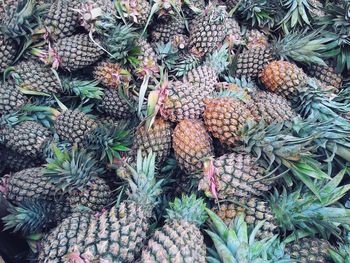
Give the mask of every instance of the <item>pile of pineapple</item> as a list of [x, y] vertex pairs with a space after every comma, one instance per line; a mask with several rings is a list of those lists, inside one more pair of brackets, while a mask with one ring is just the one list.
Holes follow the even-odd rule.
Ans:
[[3, 231], [16, 232], [28, 245], [12, 258], [0, 248], [0, 253], [9, 262], [183, 262], [187, 263], [302, 262], [350, 262], [350, 190], [348, 166], [350, 157], [350, 2], [346, 0], [333, 1], [301, 0], [185, 0], [0, 0], [0, 187]]

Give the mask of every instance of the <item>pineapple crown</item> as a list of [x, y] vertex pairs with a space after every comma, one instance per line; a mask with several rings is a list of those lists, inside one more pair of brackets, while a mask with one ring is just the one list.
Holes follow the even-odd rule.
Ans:
[[16, 38], [25, 36], [29, 36], [33, 31], [34, 27], [38, 24], [38, 17], [42, 14], [43, 10], [37, 6], [35, 0], [20, 0], [15, 4], [15, 8], [12, 6], [8, 6], [10, 7], [5, 6], [5, 12], [1, 15], [5, 17], [2, 20], [2, 25], [0, 22], [0, 31], [6, 35], [12, 38]]
[[290, 231], [302, 231], [312, 235], [320, 234], [327, 239], [331, 233], [340, 238], [339, 234], [341, 233], [339, 226], [340, 224], [349, 225], [349, 220], [350, 210], [343, 207], [337, 202], [350, 190], [350, 184], [339, 186], [346, 172], [345, 168], [330, 180], [318, 180], [315, 186], [319, 195], [317, 196], [303, 185], [301, 185], [291, 192], [287, 192], [285, 187], [281, 194], [276, 190], [270, 195], [269, 200], [271, 210], [274, 215], [275, 219], [283, 232]]
[[207, 57], [204, 63], [208, 65], [214, 69], [219, 75], [221, 73], [228, 67], [229, 63], [229, 55], [228, 46], [229, 45], [225, 44], [220, 47], [220, 48], [216, 50], [211, 54]]
[[[317, 122], [313, 119], [304, 120], [298, 119], [294, 119], [292, 124], [291, 124], [294, 134], [300, 138], [312, 136], [316, 135], [314, 142], [318, 147], [318, 151], [323, 151], [323, 156], [327, 156], [327, 159], [325, 161], [332, 165], [338, 164], [346, 166], [346, 162], [350, 162], [350, 150], [349, 146], [350, 128], [350, 123], [340, 121], [336, 119], [332, 119], [322, 122]], [[333, 162], [335, 157], [338, 162]]]
[[336, 64], [336, 69], [339, 74], [345, 70], [350, 70], [350, 61], [347, 59], [349, 55], [349, 47], [350, 45], [348, 29], [350, 24], [349, 20], [350, 16], [350, 5], [349, 1], [344, 0], [342, 1], [337, 1], [340, 3], [328, 3], [323, 10], [325, 12], [325, 16], [319, 18], [317, 24], [323, 27], [323, 36], [328, 39], [326, 56], [331, 58], [335, 58]]
[[125, 177], [129, 184], [129, 188], [127, 192], [128, 200], [139, 204], [144, 207], [146, 211], [151, 212], [158, 203], [157, 199], [161, 192], [161, 186], [164, 180], [156, 180], [156, 169], [155, 164], [156, 154], [151, 151], [144, 157], [140, 148], [137, 152], [137, 156], [136, 165], [133, 167], [126, 163], [130, 176]]
[[[207, 257], [207, 261], [211, 263], [218, 262], [284, 262], [278, 260], [289, 260], [288, 256], [284, 255], [283, 250], [283, 244], [280, 244], [276, 235], [270, 238], [266, 238], [262, 240], [256, 240], [255, 237], [260, 228], [261, 228], [266, 221], [260, 221], [251, 232], [249, 230], [247, 224], [244, 219], [245, 215], [241, 214], [228, 226], [213, 212], [208, 209], [206, 210], [210, 218], [210, 222], [211, 230], [206, 230], [206, 231], [214, 243], [213, 249], [209, 249], [210, 256]], [[277, 248], [282, 252], [279, 256], [275, 256], [273, 252]]]
[[258, 123], [248, 121], [240, 131], [241, 143], [243, 144], [238, 150], [252, 154], [256, 157], [258, 162], [265, 167], [267, 173], [266, 177], [270, 177], [273, 173], [278, 172], [278, 176], [282, 176], [288, 186], [292, 184], [291, 178], [288, 176], [283, 176], [290, 171], [295, 179], [301, 180], [306, 185], [318, 196], [318, 192], [310, 178], [323, 179], [329, 178], [329, 176], [320, 169], [320, 165], [317, 161], [313, 159], [310, 150], [316, 149], [316, 146], [312, 144], [318, 134], [313, 134], [307, 137], [296, 137], [291, 134], [291, 127], [288, 127], [289, 123], [287, 122], [276, 123], [266, 126], [263, 121]]
[[285, 15], [280, 22], [280, 26], [287, 35], [291, 30], [298, 28], [297, 27], [301, 28], [305, 28], [307, 26], [311, 26], [311, 22], [313, 19], [313, 13], [317, 8], [313, 3], [313, 1], [309, 0], [299, 1], [281, 0], [281, 6], [285, 11]]
[[350, 248], [349, 244], [340, 244], [337, 248], [333, 248], [329, 249], [329, 253], [334, 263], [338, 263], [349, 262], [350, 260]]
[[206, 221], [207, 215], [205, 211], [206, 205], [202, 198], [197, 198], [193, 193], [189, 196], [183, 194], [181, 198], [175, 198], [175, 200], [169, 204], [170, 208], [166, 210], [167, 214], [166, 218], [168, 221], [173, 220], [182, 220], [193, 223], [197, 225], [201, 225]]
[[63, 91], [68, 94], [71, 95], [73, 94], [82, 98], [83, 99], [102, 99], [103, 94], [104, 96], [103, 90], [99, 85], [99, 81], [87, 80], [83, 80], [66, 78], [61, 81]]
[[95, 153], [95, 159], [102, 161], [107, 161], [112, 164], [114, 158], [121, 159], [120, 153], [125, 152], [129, 150], [128, 146], [130, 146], [131, 142], [131, 134], [128, 128], [129, 124], [128, 122], [121, 122], [117, 125], [105, 124], [106, 125], [100, 124], [96, 128], [90, 132], [84, 140], [83, 143], [86, 149]]
[[128, 25], [118, 23], [114, 25], [113, 31], [108, 34], [104, 37], [103, 44], [108, 53], [109, 53], [110, 59], [115, 60], [119, 63], [123, 65], [127, 63], [131, 63], [133, 65], [137, 65], [138, 61], [137, 57], [140, 52], [140, 48], [137, 44], [136, 41], [140, 36], [136, 33], [136, 29]]
[[323, 59], [327, 50], [326, 48], [327, 38], [322, 36], [320, 30], [308, 32], [306, 29], [302, 32], [298, 32], [298, 31], [288, 34], [282, 38], [277, 39], [275, 38], [272, 43], [273, 50], [275, 54], [285, 60], [290, 59], [301, 63], [308, 64], [315, 64], [326, 65]]
[[280, 5], [279, 1], [273, 0], [265, 1], [267, 0], [258, 0], [260, 1], [252, 0], [245, 1], [240, 1], [239, 3], [230, 13], [234, 12], [239, 17], [241, 21], [249, 21], [252, 27], [257, 27], [263, 28], [265, 27], [272, 28], [278, 23], [277, 18], [277, 14], [281, 13], [282, 9]]
[[13, 229], [14, 232], [20, 232], [24, 235], [29, 235], [41, 232], [46, 229], [53, 224], [54, 220], [54, 215], [51, 214], [51, 212], [54, 208], [54, 204], [43, 200], [31, 199], [26, 199], [17, 206], [10, 205], [8, 209], [9, 214], [2, 218], [4, 225], [4, 230]]
[[56, 186], [58, 191], [61, 190], [64, 192], [71, 192], [74, 190], [83, 190], [86, 185], [92, 177], [97, 176], [104, 173], [104, 169], [100, 167], [99, 163], [94, 159], [92, 154], [87, 152], [83, 149], [79, 149], [75, 146], [69, 151], [65, 148], [62, 152], [57, 146], [53, 145], [52, 147], [54, 156], [54, 158], [48, 158], [45, 167], [43, 174], [48, 177], [52, 183]]
[[[310, 119], [316, 121], [324, 121], [333, 120], [336, 122], [347, 123], [347, 120], [341, 117], [342, 114], [347, 114], [350, 110], [350, 104], [346, 101], [342, 102], [339, 95], [332, 99], [330, 97], [332, 94], [329, 92], [321, 90], [313, 79], [310, 79], [308, 82], [307, 87], [301, 91], [300, 90], [299, 96], [295, 99], [294, 106], [295, 110], [304, 118]], [[336, 101], [339, 99], [341, 101]]]

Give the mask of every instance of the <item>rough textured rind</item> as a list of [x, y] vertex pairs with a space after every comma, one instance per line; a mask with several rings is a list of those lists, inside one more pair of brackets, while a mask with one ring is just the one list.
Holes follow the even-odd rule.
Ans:
[[204, 126], [202, 122], [198, 120], [183, 120], [177, 124], [173, 134], [173, 148], [175, 152], [175, 156], [177, 160], [179, 165], [185, 172], [189, 174], [197, 172], [201, 172], [203, 167], [203, 158], [209, 157], [213, 155], [213, 148], [211, 139]]

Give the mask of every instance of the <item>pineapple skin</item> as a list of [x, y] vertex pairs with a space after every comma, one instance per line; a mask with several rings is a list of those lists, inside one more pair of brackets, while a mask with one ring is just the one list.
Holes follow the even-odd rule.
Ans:
[[93, 211], [100, 211], [112, 202], [112, 194], [111, 190], [109, 186], [103, 178], [97, 177], [92, 177], [87, 184], [81, 191], [73, 190], [72, 194], [69, 198], [69, 202], [71, 207], [85, 206]]
[[104, 52], [101, 48], [91, 41], [88, 34], [77, 34], [72, 36], [59, 39], [54, 45], [54, 49], [58, 56], [59, 60], [59, 66], [69, 71], [75, 71], [84, 68], [93, 64], [99, 60], [103, 56]]
[[14, 66], [16, 74], [18, 74], [19, 80], [19, 84], [22, 88], [27, 89], [33, 91], [48, 93], [60, 93], [61, 91], [60, 83], [58, 79], [51, 69], [40, 62], [30, 59], [32, 60], [26, 60], [21, 62]]
[[264, 67], [266, 65], [273, 60], [272, 52], [269, 48], [257, 46], [259, 47], [249, 48], [251, 49], [243, 50], [238, 56], [236, 66], [235, 76], [238, 77], [253, 78], [257, 78]]
[[[238, 197], [248, 197], [264, 195], [271, 187], [273, 181], [260, 181], [264, 175], [264, 169], [256, 163], [256, 158], [248, 154], [232, 153], [230, 154], [226, 154], [218, 158], [215, 158], [213, 162], [215, 173], [217, 197], [219, 199], [228, 199]], [[210, 196], [210, 181], [206, 176], [201, 179], [199, 183], [199, 189], [204, 191]]]
[[163, 118], [172, 122], [177, 122], [186, 119], [200, 119], [203, 114], [205, 105], [204, 100], [206, 97], [206, 92], [201, 91], [198, 87], [187, 82], [176, 81], [169, 83], [168, 93], [161, 110], [161, 114]]
[[74, 254], [90, 263], [94, 261], [101, 262], [135, 262], [139, 256], [143, 245], [147, 238], [148, 224], [148, 220], [151, 215], [139, 205], [131, 201], [123, 201], [118, 208], [114, 206], [109, 210], [96, 217], [88, 213], [76, 213], [65, 220], [42, 239], [42, 247], [38, 258], [39, 262], [63, 262]]
[[173, 37], [177, 35], [181, 35], [185, 33], [185, 26], [183, 22], [178, 18], [174, 17], [172, 17], [168, 19], [159, 19], [153, 24], [152, 29], [151, 36], [152, 42], [156, 42], [167, 43], [172, 40]]
[[57, 134], [61, 140], [66, 141], [73, 143], [81, 144], [82, 142], [90, 131], [97, 127], [97, 123], [86, 115], [86, 114], [78, 110], [66, 110], [56, 118], [54, 126]]
[[131, 116], [132, 112], [130, 107], [127, 101], [124, 101], [129, 98], [124, 98], [120, 96], [119, 91], [115, 89], [108, 89], [108, 88], [104, 90], [104, 95], [99, 105], [99, 109], [107, 115], [117, 119], [125, 119]]
[[235, 200], [238, 204], [230, 202], [224, 202], [219, 204], [221, 205], [216, 204], [211, 210], [218, 215], [222, 219], [227, 226], [238, 216], [243, 213], [245, 214], [245, 220], [248, 225], [255, 227], [260, 221], [266, 220], [261, 229], [257, 233], [256, 237], [260, 239], [270, 238], [277, 233], [278, 227], [275, 221], [267, 202], [262, 201], [255, 198], [240, 198]]
[[[0, 72], [2, 72], [8, 67], [11, 65], [16, 56], [17, 50], [17, 45], [15, 41], [9, 38], [7, 38], [2, 34], [0, 32]], [[0, 22], [1, 24], [1, 20]]]
[[148, 131], [144, 124], [138, 127], [135, 133], [135, 137], [132, 149], [135, 153], [139, 149], [146, 153], [152, 151], [156, 154], [156, 158], [157, 158], [156, 162], [159, 164], [163, 163], [169, 155], [171, 150], [172, 140], [172, 135], [173, 131], [171, 123], [168, 122], [160, 118], [156, 118], [152, 126]]
[[254, 118], [252, 114], [245, 104], [240, 100], [228, 97], [218, 97], [220, 98], [206, 99], [206, 107], [204, 113], [204, 121], [208, 131], [216, 138], [220, 140], [223, 143], [230, 146], [232, 145], [239, 139], [238, 132], [243, 126], [246, 122], [249, 119], [253, 120]]
[[296, 113], [292, 108], [291, 103], [283, 97], [279, 95], [270, 92], [258, 91], [253, 97], [252, 95], [252, 100], [247, 103], [247, 105], [250, 110], [256, 121], [264, 120], [268, 125], [274, 122], [278, 122], [289, 121], [298, 115]]
[[119, 64], [110, 62], [108, 61], [102, 61], [95, 66], [93, 73], [95, 79], [99, 81], [104, 86], [108, 88], [112, 88], [116, 89], [123, 85], [127, 86], [130, 81], [130, 76], [123, 75], [122, 70], [123, 70], [120, 66]]
[[3, 149], [0, 145], [0, 149], [3, 154], [1, 161], [3, 166], [5, 167], [7, 171], [12, 172], [16, 172], [24, 170], [24, 169], [36, 167], [42, 164], [42, 160], [34, 158], [31, 158], [23, 155], [19, 155], [19, 154], [11, 150], [4, 147]]
[[226, 21], [227, 15], [226, 11], [221, 8], [223, 7], [219, 7], [212, 10], [210, 10], [206, 13], [195, 18], [192, 22], [190, 28], [189, 48], [192, 53], [201, 57], [205, 55], [213, 52], [222, 42], [226, 36]]
[[307, 71], [307, 72], [310, 76], [315, 78], [319, 80], [325, 85], [330, 87], [337, 91], [341, 87], [342, 81], [342, 77], [341, 75], [336, 73], [334, 68], [328, 66], [324, 66], [315, 64], [311, 64]]
[[8, 127], [0, 130], [0, 135], [2, 135], [4, 139], [4, 145], [8, 148], [22, 155], [32, 158], [37, 158], [39, 159], [43, 157], [43, 153], [46, 146], [51, 139], [51, 132], [47, 128], [36, 122], [32, 121], [24, 121], [17, 124], [12, 127]]
[[7, 83], [0, 83], [0, 116], [3, 115], [13, 112], [20, 109], [23, 106], [27, 103], [28, 99], [25, 95], [18, 90], [15, 86]]
[[294, 259], [292, 262], [311, 263], [325, 263], [329, 262], [328, 257], [329, 253], [328, 250], [331, 246], [329, 242], [325, 240], [321, 239], [313, 238], [302, 238], [297, 241], [287, 244], [285, 249], [286, 253], [290, 254], [291, 258]]
[[215, 86], [217, 85], [218, 81], [218, 75], [214, 68], [204, 64], [197, 67], [191, 70], [184, 76], [182, 81], [190, 83], [192, 85], [206, 97], [211, 95], [210, 94], [215, 90]]
[[68, 0], [55, 0], [50, 7], [44, 19], [43, 24], [47, 29], [50, 35], [50, 37], [56, 40], [66, 37], [72, 36], [77, 30], [80, 25], [79, 22], [79, 13], [72, 9], [80, 10], [80, 1], [78, 0], [66, 1]]
[[202, 170], [203, 166], [202, 159], [213, 155], [213, 150], [212, 141], [209, 135], [206, 130], [204, 125], [201, 121], [197, 120], [184, 120], [178, 123], [173, 133], [173, 147], [175, 154], [176, 159], [181, 169], [188, 174], [194, 173]]
[[165, 224], [161, 229], [157, 230], [152, 238], [148, 242], [147, 248], [143, 250], [140, 262], [143, 263], [148, 263], [155, 262], [153, 263], [168, 262], [172, 263], [181, 262], [191, 262], [206, 263], [206, 247], [204, 243], [203, 236], [198, 228], [195, 224], [182, 220], [174, 220]]
[[280, 95], [288, 99], [292, 99], [297, 95], [299, 90], [305, 86], [307, 82], [307, 76], [302, 69], [297, 66], [296, 65], [286, 61], [273, 61], [264, 67], [259, 77], [262, 82], [269, 91]]

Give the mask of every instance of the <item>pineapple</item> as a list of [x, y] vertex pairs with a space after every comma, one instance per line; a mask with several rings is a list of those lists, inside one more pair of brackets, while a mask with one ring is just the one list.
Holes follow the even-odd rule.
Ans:
[[226, 42], [228, 42], [230, 47], [237, 46], [243, 44], [243, 39], [241, 35], [241, 31], [240, 26], [236, 20], [235, 18], [227, 18], [226, 29], [227, 30], [226, 37]]
[[217, 138], [223, 143], [232, 146], [239, 138], [239, 131], [248, 120], [255, 120], [251, 112], [245, 104], [241, 100], [230, 97], [219, 97], [205, 100], [206, 104], [204, 115], [204, 121], [208, 131], [212, 133], [213, 137]]
[[229, 57], [227, 45], [223, 45], [222, 47], [214, 52], [208, 56], [204, 63], [194, 68], [186, 73], [183, 77], [182, 82], [188, 82], [193, 85], [199, 90], [206, 96], [210, 96], [214, 90], [217, 83], [218, 83], [219, 75], [225, 70], [229, 63], [228, 64]]
[[15, 85], [11, 85], [10, 83], [6, 82], [4, 83], [0, 83], [0, 116], [5, 115], [18, 110], [28, 102], [28, 97], [27, 99], [26, 95], [22, 94]]
[[118, 63], [114, 63], [109, 61], [103, 61], [99, 63], [94, 67], [94, 69], [93, 74], [95, 79], [99, 81], [104, 86], [108, 88], [114, 89], [118, 89], [121, 86], [125, 86], [127, 87], [131, 81], [131, 74], [125, 69], [121, 67]]
[[170, 203], [170, 207], [167, 211], [166, 222], [164, 226], [157, 230], [148, 242], [147, 246], [143, 249], [140, 261], [145, 263], [158, 262], [179, 262], [179, 260], [183, 262], [191, 262], [206, 263], [206, 247], [204, 243], [204, 239], [199, 227], [206, 220], [205, 205], [203, 199], [196, 199], [195, 194], [190, 196], [183, 195], [181, 199], [176, 198], [174, 202]]
[[136, 152], [138, 148], [147, 153], [151, 151], [157, 155], [157, 164], [163, 163], [169, 155], [170, 153], [172, 141], [172, 134], [173, 132], [172, 125], [168, 122], [160, 118], [156, 118], [152, 126], [148, 129], [146, 125], [142, 125], [137, 128], [134, 136], [135, 136], [132, 148], [132, 150]]
[[202, 57], [207, 54], [212, 53], [220, 45], [221, 45], [226, 35], [226, 21], [227, 15], [225, 7], [221, 6], [215, 7], [214, 5], [210, 5], [204, 12], [193, 20], [190, 29], [189, 48], [191, 53], [197, 56]]
[[275, 236], [261, 240], [256, 240], [255, 236], [262, 226], [263, 221], [256, 225], [256, 226], [253, 230], [249, 230], [243, 214], [235, 218], [234, 222], [227, 227], [222, 220], [214, 213], [208, 209], [208, 214], [210, 218], [210, 229], [206, 231], [213, 242], [213, 248], [209, 251], [211, 252], [207, 259], [208, 262], [290, 262], [290, 257], [284, 253], [284, 244], [279, 242], [276, 235]]
[[157, 61], [158, 60], [157, 55], [154, 50], [152, 46], [145, 40], [141, 38], [136, 41], [136, 45], [140, 48], [140, 51], [137, 57], [138, 62], [135, 70], [135, 74], [138, 78], [142, 79], [143, 77], [147, 75], [149, 76], [153, 76], [157, 74], [160, 70]]
[[342, 82], [342, 76], [336, 72], [334, 68], [329, 66], [323, 66], [315, 64], [313, 64], [307, 69], [307, 73], [312, 77], [316, 78], [322, 82], [325, 86], [329, 87], [335, 91], [337, 91], [340, 89]]
[[88, 134], [90, 132], [97, 127], [97, 122], [89, 117], [88, 115], [77, 109], [73, 110], [63, 109], [62, 113], [57, 110], [53, 110], [54, 117], [55, 121], [54, 126], [56, 132], [60, 139], [67, 142], [81, 144]]
[[206, 97], [206, 93], [199, 89], [194, 85], [187, 82], [175, 81], [171, 81], [166, 91], [168, 95], [165, 97], [161, 107], [161, 115], [165, 120], [169, 120], [173, 122], [176, 122], [187, 119], [199, 119], [202, 117], [204, 109], [204, 100]]
[[302, 238], [286, 245], [285, 250], [290, 256], [293, 259], [292, 262], [309, 263], [324, 263], [329, 262], [329, 250], [331, 247], [330, 243], [327, 240], [314, 238]]
[[[260, 196], [266, 193], [271, 187], [274, 181], [263, 180], [265, 169], [257, 163], [257, 159], [249, 154], [237, 153], [230, 153], [219, 157], [211, 161], [207, 161], [204, 165], [204, 177], [200, 180], [198, 188], [201, 190], [205, 191], [206, 195], [220, 199], [226, 199], [238, 197], [245, 197]], [[212, 192], [212, 180], [214, 176], [216, 196]]]
[[179, 16], [172, 16], [168, 19], [159, 19], [155, 21], [151, 29], [151, 38], [152, 42], [157, 42], [166, 43], [170, 42], [173, 38], [173, 37], [177, 35], [181, 35], [185, 33], [185, 25]]
[[268, 39], [268, 37], [262, 32], [258, 30], [254, 29], [252, 29], [247, 32], [245, 36], [247, 41], [246, 46], [247, 50], [260, 47], [263, 48], [267, 48], [269, 44]]
[[203, 64], [194, 68], [186, 73], [183, 77], [182, 81], [175, 81], [169, 82], [169, 86], [167, 90], [165, 90], [166, 96], [164, 101], [160, 103], [162, 105], [161, 110], [162, 117], [173, 122], [179, 121], [185, 119], [198, 119], [202, 118], [205, 105], [205, 99], [213, 94], [211, 93], [213, 92], [218, 81], [219, 74], [224, 71], [227, 65], [228, 55], [227, 50], [227, 46], [224, 45], [218, 50], [211, 54]]
[[301, 89], [305, 88], [308, 80], [307, 76], [302, 69], [295, 65], [289, 62], [283, 61], [273, 61], [265, 66], [260, 74], [260, 79], [267, 89], [272, 92], [279, 94], [288, 99], [293, 99], [298, 94]]
[[70, 71], [74, 71], [82, 69], [93, 64], [99, 60], [104, 54], [104, 50], [96, 43], [91, 40], [89, 34], [79, 33], [68, 37], [61, 38], [54, 43], [52, 47], [49, 44], [48, 51], [44, 51], [39, 48], [32, 48], [31, 53], [36, 56], [40, 58], [43, 62], [47, 64], [51, 64], [53, 68], [61, 68]]
[[135, 262], [140, 254], [145, 241], [146, 241], [153, 209], [157, 204], [157, 197], [160, 193], [160, 182], [155, 182], [155, 154], [149, 154], [146, 158], [142, 159], [142, 153], [138, 150], [138, 160], [136, 170], [130, 167], [130, 176], [127, 177], [130, 184], [130, 188], [127, 192], [128, 198], [110, 209], [95, 217], [89, 213], [78, 212], [69, 217], [44, 237], [41, 243], [41, 248], [38, 259], [39, 262], [61, 262], [65, 260], [78, 259], [84, 260], [90, 262], [96, 260], [101, 262], [105, 261], [112, 262]]
[[15, 58], [17, 53], [17, 45], [16, 41], [12, 39], [7, 37], [1, 33], [0, 34], [0, 72], [3, 72], [11, 65]]
[[13, 66], [13, 70], [10, 74], [10, 77], [14, 79], [17, 85], [22, 89], [30, 91], [48, 93], [48, 94], [53, 93], [58, 93], [62, 92], [61, 85], [56, 73], [51, 69], [43, 64], [34, 60], [35, 59], [24, 60]]
[[106, 182], [101, 177], [105, 171], [93, 157], [93, 153], [88, 153], [84, 150], [78, 150], [75, 146], [70, 150], [61, 150], [53, 145], [53, 157], [47, 159], [47, 163], [43, 172], [44, 178], [42, 179], [47, 181], [54, 186], [55, 189], [68, 194], [67, 201], [68, 199], [70, 207], [74, 208], [80, 206], [84, 206], [92, 210], [98, 212], [111, 203], [112, 193]]
[[1, 150], [3, 154], [2, 159], [2, 164], [8, 171], [13, 172], [17, 172], [25, 169], [39, 166], [42, 162], [42, 160], [35, 158], [31, 158], [24, 155], [19, 155], [18, 153], [4, 147], [0, 146], [0, 150]]
[[51, 5], [48, 11], [45, 15], [43, 21], [43, 25], [45, 29], [49, 34], [50, 37], [57, 41], [59, 39], [72, 36], [75, 32], [76, 33], [79, 27], [79, 13], [75, 11], [79, 8], [80, 0], [55, 0]]
[[255, 198], [248, 199], [244, 198], [235, 200], [220, 202], [215, 205], [212, 210], [228, 227], [235, 218], [243, 214], [245, 222], [250, 226], [257, 226], [260, 222], [265, 221], [255, 236], [260, 239], [269, 238], [273, 237], [274, 234], [278, 228], [275, 221], [267, 202], [259, 200]]
[[15, 205], [20, 205], [25, 202], [29, 202], [37, 200], [40, 200], [40, 202], [48, 202], [52, 204], [51, 213], [55, 215], [55, 221], [57, 222], [68, 216], [71, 212], [71, 208], [67, 199], [67, 196], [62, 195], [48, 180], [43, 174], [43, 167], [37, 167], [25, 169], [14, 174], [3, 177], [1, 184], [1, 190], [5, 197], [10, 202]]
[[297, 115], [293, 109], [290, 102], [283, 97], [279, 95], [268, 92], [262, 91], [258, 91], [252, 96], [252, 100], [247, 102], [249, 108], [256, 121], [264, 120], [267, 124], [271, 124], [274, 122], [278, 122], [289, 121], [296, 117]]
[[272, 61], [273, 61], [273, 57], [269, 48], [261, 47], [257, 46], [247, 50], [243, 50], [238, 56], [236, 64], [236, 68], [235, 75], [238, 77], [256, 78], [259, 74], [265, 65]]
[[104, 96], [102, 96], [102, 99], [98, 105], [99, 110], [106, 114], [107, 115], [117, 119], [126, 119], [132, 116], [134, 107], [133, 106], [132, 98], [128, 91], [129, 90], [124, 91], [123, 88], [115, 89], [110, 89], [108, 88], [104, 90]]
[[2, 129], [0, 129], [0, 134], [3, 138], [2, 139], [5, 146], [21, 155], [26, 156], [32, 158], [37, 158], [39, 159], [43, 158], [43, 153], [48, 144], [52, 139], [52, 135], [50, 131], [45, 127], [38, 123], [34, 121], [22, 121], [16, 124], [11, 124], [6, 126]]
[[[248, 198], [233, 198], [226, 200], [222, 203], [220, 202], [214, 206], [213, 211], [223, 220], [229, 224], [231, 219], [240, 215], [244, 215], [245, 221], [254, 227], [259, 224], [261, 225], [260, 231], [257, 235], [262, 238], [273, 236], [277, 232], [285, 233], [288, 231], [302, 231], [314, 235], [317, 233], [328, 239], [330, 234], [337, 234], [338, 228], [336, 224], [344, 219], [350, 211], [338, 205], [337, 201], [343, 196], [342, 187], [338, 187], [341, 177], [342, 179], [345, 173], [340, 173], [328, 183], [321, 183], [316, 186], [318, 193], [331, 202], [321, 202], [316, 195], [305, 187], [301, 185], [288, 193], [285, 188], [280, 195], [277, 190], [269, 196], [268, 202], [256, 197]], [[341, 213], [341, 217], [333, 216], [337, 212]], [[334, 201], [332, 196], [337, 196]], [[318, 216], [322, 214], [322, 219]]]
[[272, 43], [266, 45], [265, 40], [260, 40], [260, 36], [258, 43], [254, 42], [250, 45], [248, 44], [249, 49], [245, 49], [237, 55], [237, 59], [233, 66], [236, 77], [256, 78], [260, 75], [265, 66], [276, 59], [291, 60], [306, 64], [313, 63], [320, 64], [324, 63], [322, 53], [325, 49], [325, 40], [319, 36], [318, 32], [304, 33], [300, 34], [299, 32], [287, 34], [284, 38], [278, 39], [273, 39]]
[[176, 159], [181, 169], [185, 171], [188, 174], [192, 174], [202, 170], [203, 168], [203, 159], [213, 155], [213, 148], [211, 139], [205, 128], [204, 124], [199, 120], [182, 120], [177, 124], [175, 129], [173, 133], [173, 147], [175, 154]]

